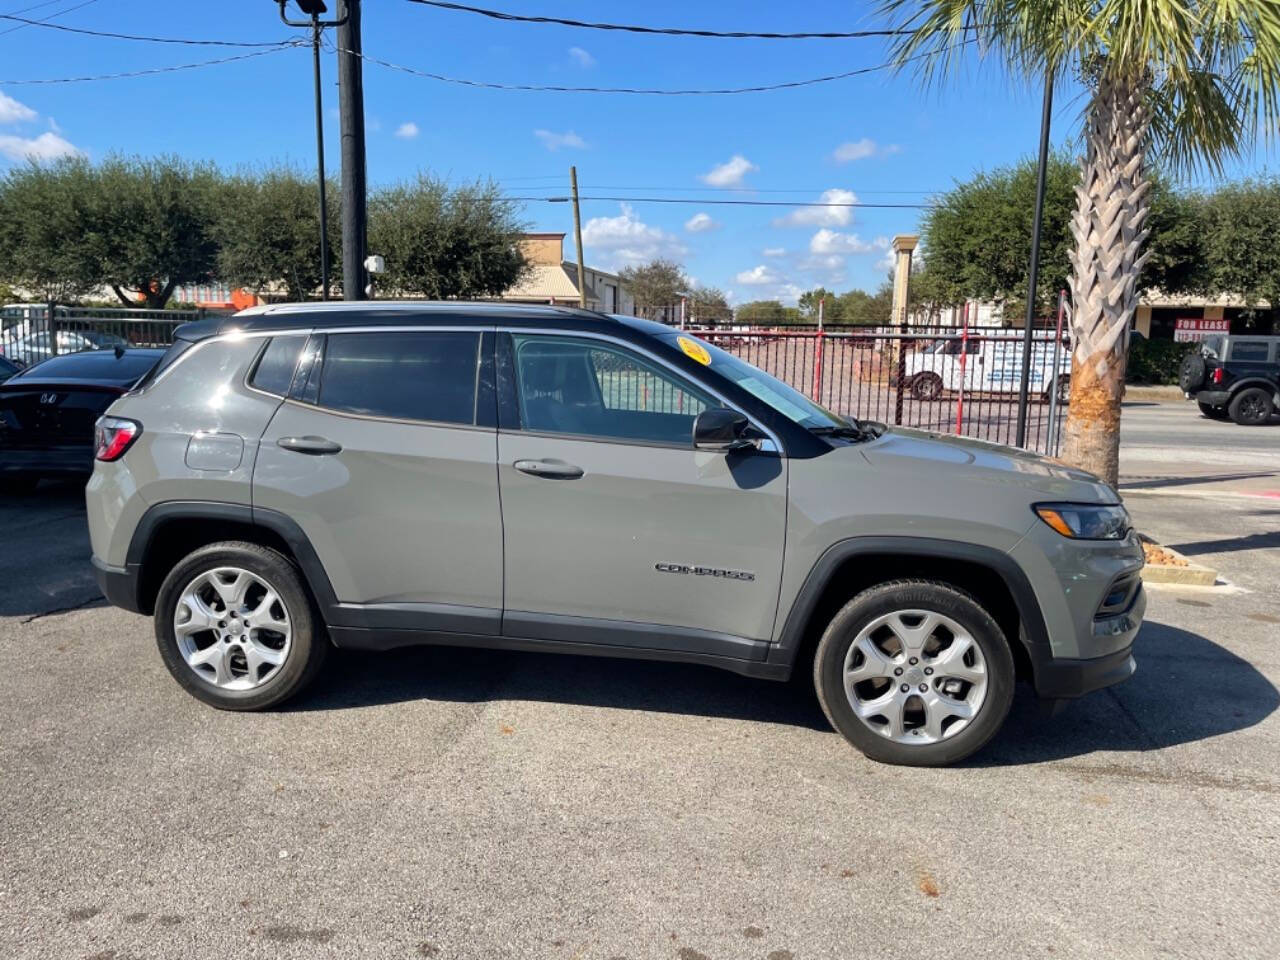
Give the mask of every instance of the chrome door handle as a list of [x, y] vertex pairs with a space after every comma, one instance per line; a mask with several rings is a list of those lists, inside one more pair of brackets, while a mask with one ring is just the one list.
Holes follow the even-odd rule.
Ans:
[[276, 440], [277, 445], [283, 449], [309, 455], [331, 455], [341, 452], [342, 446], [336, 442], [317, 436], [303, 436], [301, 437], [283, 437]]
[[540, 460], [516, 460], [513, 465], [516, 470], [530, 475], [552, 479], [576, 479], [584, 476], [584, 470], [580, 467], [557, 460], [549, 459]]

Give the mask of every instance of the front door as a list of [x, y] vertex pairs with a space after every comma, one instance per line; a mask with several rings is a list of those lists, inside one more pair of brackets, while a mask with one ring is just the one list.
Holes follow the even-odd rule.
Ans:
[[354, 621], [373, 627], [408, 626], [456, 633], [498, 634], [502, 591], [502, 533], [494, 459], [496, 446], [492, 392], [479, 389], [482, 358], [480, 330], [427, 330], [333, 333], [315, 339], [294, 380], [290, 398], [280, 406], [262, 438], [253, 479], [253, 507], [280, 511], [299, 523], [317, 553], [339, 601], [361, 615]]
[[786, 519], [786, 460], [777, 453], [710, 453], [692, 447], [692, 425], [698, 411], [722, 402], [653, 357], [605, 337], [499, 334], [503, 421], [498, 440], [498, 475], [503, 507], [505, 591], [504, 634], [529, 638], [679, 649], [749, 658], [747, 642], [770, 639], [777, 605]]

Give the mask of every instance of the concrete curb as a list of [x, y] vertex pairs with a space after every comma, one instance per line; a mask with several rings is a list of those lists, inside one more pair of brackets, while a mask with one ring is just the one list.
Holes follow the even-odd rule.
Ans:
[[[1146, 564], [1140, 573], [1144, 582], [1191, 586], [1212, 586], [1218, 581], [1218, 573], [1215, 569], [1193, 562], [1183, 555], [1165, 546], [1157, 544], [1160, 549], [1185, 563], [1184, 565]], [[1155, 544], [1155, 540], [1142, 536], [1142, 541]]]

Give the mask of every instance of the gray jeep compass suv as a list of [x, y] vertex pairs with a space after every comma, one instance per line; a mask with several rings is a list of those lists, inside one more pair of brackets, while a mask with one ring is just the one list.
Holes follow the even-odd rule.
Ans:
[[980, 748], [1002, 725], [1019, 675], [1050, 701], [1074, 697], [1127, 678], [1134, 670], [1131, 648], [1144, 610], [1139, 543], [1115, 491], [1089, 474], [1005, 447], [844, 419], [726, 352], [667, 326], [568, 308], [456, 303], [277, 305], [183, 326], [161, 364], [99, 420], [95, 471], [86, 489], [94, 565], [105, 596], [119, 606], [153, 616], [160, 655], [179, 684], [208, 704], [237, 711], [275, 706], [298, 692], [317, 674], [329, 646], [371, 649], [431, 643], [685, 661], [778, 681], [809, 671], [832, 725], [867, 756], [887, 762], [932, 765], [954, 762]]

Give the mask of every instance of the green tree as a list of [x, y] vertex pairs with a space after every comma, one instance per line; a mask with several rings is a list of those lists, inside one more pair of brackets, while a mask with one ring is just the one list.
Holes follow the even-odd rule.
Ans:
[[[287, 166], [231, 177], [221, 188], [217, 227], [217, 275], [222, 281], [257, 292], [274, 287], [285, 287], [290, 300], [301, 301], [315, 295], [321, 283], [318, 194], [316, 181]], [[330, 273], [339, 261], [336, 241], [340, 235], [337, 212], [329, 202]], [[329, 197], [337, 196], [336, 185], [327, 192]]]
[[51, 164], [30, 163], [11, 168], [0, 180], [0, 279], [29, 295], [44, 300], [72, 300], [89, 293], [102, 282], [90, 214], [90, 202], [96, 191], [96, 173], [87, 160], [71, 157]]
[[1214, 294], [1240, 295], [1249, 306], [1266, 299], [1272, 309], [1280, 307], [1280, 245], [1276, 241], [1277, 226], [1280, 222], [1280, 179], [1246, 181], [1221, 187], [1207, 198], [1197, 198], [1203, 209], [1204, 230], [1200, 237], [1203, 253], [1204, 285]]
[[687, 307], [689, 320], [706, 321], [725, 320], [731, 318], [733, 312], [724, 293], [719, 288], [694, 286], [687, 291]]
[[148, 308], [164, 308], [175, 286], [208, 282], [215, 272], [217, 250], [215, 224], [222, 177], [215, 168], [170, 157], [148, 158], [109, 158], [97, 169], [84, 228], [90, 233], [97, 255], [101, 283], [110, 286], [122, 302], [133, 307], [139, 294]]
[[669, 307], [679, 304], [682, 295], [688, 291], [691, 285], [681, 265], [671, 260], [659, 258], [642, 265], [626, 267], [619, 272], [620, 278], [635, 299], [637, 307], [643, 310], [659, 307]]
[[891, 324], [892, 302], [892, 284], [884, 283], [874, 295], [862, 290], [851, 290], [839, 296], [841, 322], [861, 325], [878, 326]]
[[519, 220], [514, 202], [504, 199], [498, 186], [491, 181], [450, 189], [444, 181], [420, 174], [415, 180], [374, 191], [369, 200], [369, 250], [386, 258], [386, 271], [375, 280], [380, 293], [433, 299], [497, 297], [517, 282], [529, 266], [519, 246], [526, 225]]
[[980, 56], [995, 58], [1012, 75], [1039, 86], [1047, 78], [1078, 77], [1086, 89], [1083, 135], [1085, 148], [1070, 226], [1073, 243], [1069, 272], [1073, 339], [1072, 394], [1062, 451], [1064, 458], [1117, 483], [1120, 406], [1127, 334], [1136, 307], [1150, 224], [1150, 159], [1159, 158], [1175, 172], [1203, 165], [1220, 172], [1224, 160], [1249, 150], [1261, 130], [1270, 139], [1280, 122], [1280, 4], [1219, 0], [1039, 0], [882, 0], [881, 9], [895, 25], [911, 31], [894, 44], [898, 64], [913, 62], [926, 79], [963, 72], [964, 53], [973, 39]]
[[736, 322], [758, 324], [780, 324], [786, 322], [788, 314], [787, 309], [780, 301], [775, 300], [750, 301], [736, 308], [734, 318]]

